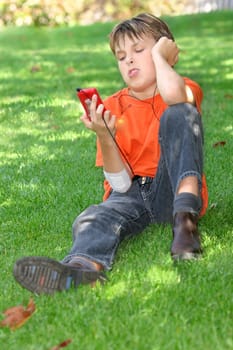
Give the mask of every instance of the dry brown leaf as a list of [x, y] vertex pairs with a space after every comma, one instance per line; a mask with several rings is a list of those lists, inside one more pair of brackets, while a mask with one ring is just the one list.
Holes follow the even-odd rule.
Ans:
[[58, 345], [50, 349], [53, 350], [60, 350], [60, 349], [65, 347], [71, 343], [73, 341], [70, 339], [68, 339], [64, 341]]
[[226, 143], [226, 141], [220, 141], [213, 144], [213, 146], [214, 148], [220, 146], [224, 146]]
[[233, 95], [231, 94], [225, 94], [224, 97], [228, 99], [233, 99]]
[[75, 72], [75, 68], [73, 67], [69, 67], [66, 69], [67, 73], [74, 73]]
[[8, 327], [12, 330], [19, 328], [31, 317], [34, 312], [36, 308], [34, 302], [32, 298], [30, 298], [29, 302], [26, 308], [21, 305], [16, 306], [9, 308], [2, 313], [5, 315], [5, 319], [0, 322], [0, 326], [3, 327]]
[[58, 125], [51, 125], [51, 128], [56, 130], [60, 128]]
[[40, 65], [34, 65], [31, 67], [31, 71], [32, 73], [40, 71], [41, 69]]

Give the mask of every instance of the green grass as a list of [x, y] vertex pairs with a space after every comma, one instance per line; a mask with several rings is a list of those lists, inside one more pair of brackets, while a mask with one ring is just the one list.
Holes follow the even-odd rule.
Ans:
[[[171, 238], [170, 227], [152, 226], [135, 239], [123, 243], [118, 252], [113, 269], [108, 275], [110, 280], [104, 287], [98, 286], [94, 289], [85, 286], [52, 296], [33, 296], [38, 310], [23, 327], [13, 332], [6, 328], [0, 328], [0, 342], [2, 350], [46, 350], [71, 337], [72, 343], [66, 348], [72, 350], [193, 350], [199, 349], [233, 350], [232, 326], [233, 312], [233, 240], [232, 218], [233, 206], [232, 181], [232, 140], [233, 80], [232, 65], [233, 29], [232, 12], [221, 12], [200, 15], [166, 18], [182, 51], [178, 68], [179, 72], [198, 81], [204, 90], [203, 119], [205, 130], [205, 169], [209, 186], [210, 205], [207, 214], [200, 222], [205, 253], [201, 261], [173, 265], [169, 253]], [[123, 86], [114, 60], [108, 47], [107, 37], [113, 23], [105, 23], [83, 27], [61, 28], [9, 28], [0, 30], [0, 229], [0, 253], [1, 279], [0, 310], [22, 303], [26, 306], [31, 294], [15, 283], [12, 273], [14, 262], [23, 255], [44, 255], [60, 259], [69, 251], [71, 244], [71, 225], [77, 214], [92, 203], [98, 203], [102, 198], [102, 170], [94, 168], [95, 150], [95, 137], [78, 121], [82, 110], [75, 96], [75, 87], [97, 87], [104, 98]], [[213, 143], [225, 140], [225, 146], [213, 148]]]

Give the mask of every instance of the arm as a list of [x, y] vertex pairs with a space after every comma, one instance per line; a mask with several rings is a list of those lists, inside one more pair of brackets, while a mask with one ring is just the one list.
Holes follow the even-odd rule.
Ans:
[[194, 98], [191, 89], [185, 85], [183, 78], [174, 70], [173, 66], [178, 62], [178, 58], [179, 50], [175, 42], [171, 40], [166, 37], [162, 37], [156, 43], [152, 49], [152, 55], [155, 66], [156, 72], [157, 87], [164, 101], [169, 105], [180, 103], [189, 102], [187, 103], [195, 104]]
[[[90, 115], [91, 120], [85, 115], [82, 116], [81, 119], [85, 126], [89, 129], [95, 132], [98, 138], [101, 149], [103, 161], [103, 168], [106, 179], [108, 180], [112, 188], [121, 192], [126, 192], [131, 184], [132, 173], [127, 165], [123, 160], [119, 150], [116, 144], [113, 139], [115, 132], [115, 126], [116, 116], [111, 115], [110, 111], [104, 111], [104, 121], [102, 116], [103, 112], [103, 105], [99, 105], [96, 110], [96, 104], [97, 100], [94, 94], [90, 107]], [[110, 135], [110, 131], [113, 136]]]

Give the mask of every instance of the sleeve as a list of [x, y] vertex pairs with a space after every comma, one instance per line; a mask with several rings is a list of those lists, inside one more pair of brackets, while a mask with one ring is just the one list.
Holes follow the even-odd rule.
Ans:
[[198, 112], [201, 113], [201, 105], [203, 98], [203, 92], [200, 86], [194, 81], [190, 79], [186, 78], [184, 78], [185, 84], [191, 89], [194, 96], [195, 101]]

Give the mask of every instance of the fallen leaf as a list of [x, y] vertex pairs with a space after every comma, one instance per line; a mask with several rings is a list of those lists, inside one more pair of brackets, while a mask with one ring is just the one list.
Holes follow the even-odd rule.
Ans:
[[65, 347], [71, 343], [73, 341], [70, 339], [68, 339], [64, 341], [58, 345], [52, 348], [51, 350], [58, 350]]
[[3, 327], [8, 327], [12, 330], [19, 328], [31, 317], [34, 312], [36, 308], [34, 302], [32, 298], [30, 298], [29, 302], [26, 308], [21, 305], [16, 306], [9, 308], [2, 313], [6, 316], [4, 320], [0, 322], [0, 326]]
[[51, 125], [51, 128], [56, 130], [60, 128], [58, 125]]
[[233, 95], [231, 94], [225, 94], [224, 97], [228, 99], [233, 99]]
[[75, 68], [71, 67], [69, 67], [66, 69], [67, 73], [71, 73], [75, 72]]
[[32, 73], [40, 71], [41, 69], [40, 65], [34, 65], [31, 67], [31, 71]]
[[214, 142], [213, 147], [224, 146], [226, 143], [226, 141], [220, 141], [215, 143]]

